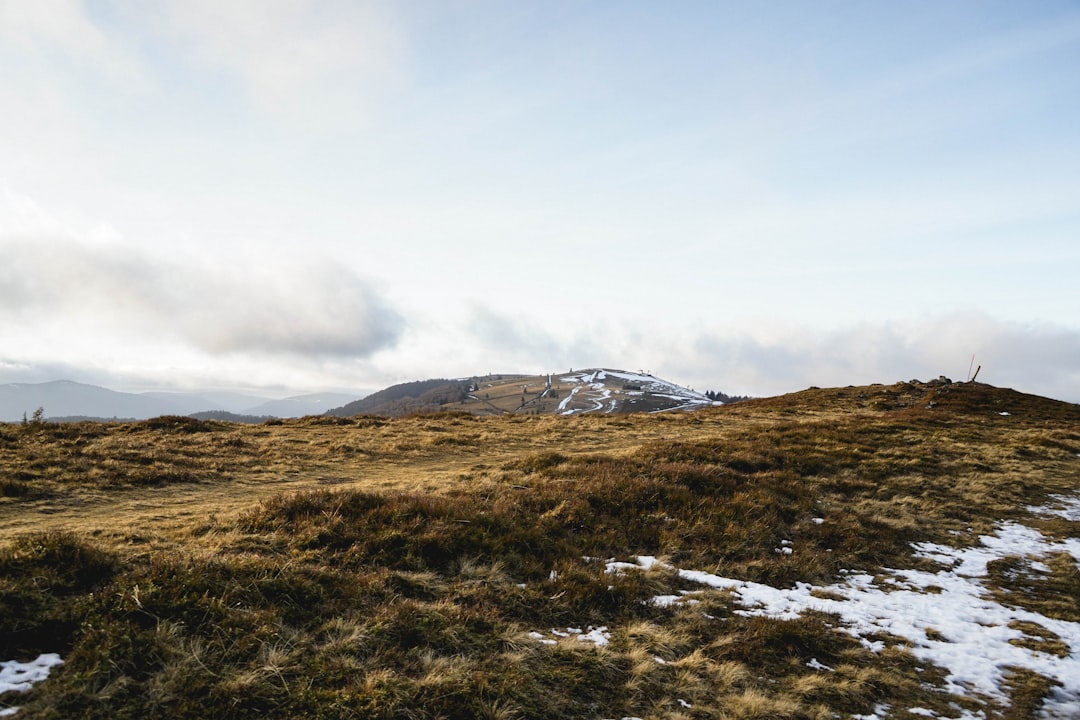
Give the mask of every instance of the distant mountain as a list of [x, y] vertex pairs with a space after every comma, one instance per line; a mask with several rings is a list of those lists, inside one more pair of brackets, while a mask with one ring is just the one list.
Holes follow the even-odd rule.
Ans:
[[15, 422], [32, 415], [37, 408], [44, 408], [44, 419], [61, 418], [66, 420], [83, 419], [144, 419], [166, 415], [200, 415], [210, 413], [222, 413], [248, 417], [253, 416], [297, 417], [324, 413], [330, 408], [355, 399], [357, 395], [338, 393], [323, 393], [296, 396], [278, 400], [253, 395], [216, 391], [187, 393], [169, 392], [127, 393], [65, 380], [44, 383], [16, 383], [0, 385], [0, 422]]
[[147, 392], [136, 395], [165, 403], [177, 410], [171, 414], [186, 415], [201, 411], [225, 411], [225, 407], [218, 403], [200, 395], [174, 392]]
[[554, 414], [567, 415], [593, 413], [658, 412], [692, 409], [721, 403], [697, 392], [647, 374], [607, 369], [590, 369], [582, 371], [534, 376], [511, 374], [480, 376], [450, 380], [436, 379], [399, 384], [329, 412], [333, 415], [348, 416], [361, 414], [400, 415], [418, 412], [461, 411], [477, 414]]
[[185, 414], [190, 411], [186, 403], [175, 400], [113, 391], [102, 387], [62, 380], [44, 383], [17, 383], [0, 385], [0, 421], [12, 422], [21, 420], [24, 415], [29, 416], [39, 407], [44, 408], [44, 417], [82, 416], [104, 418], [130, 418], [141, 419], [171, 414]]
[[258, 416], [234, 413], [222, 410], [214, 410], [193, 413], [188, 416], [200, 420], [205, 420], [225, 422], [245, 424], [259, 424], [274, 418], [266, 416]]
[[272, 399], [264, 396], [223, 391], [216, 391], [179, 392], [153, 392], [139, 393], [144, 396], [169, 401], [190, 408], [185, 414], [218, 410], [222, 410], [234, 413], [242, 413], [250, 408]]
[[256, 416], [270, 416], [286, 418], [325, 414], [329, 410], [357, 400], [357, 395], [353, 395], [341, 393], [314, 393], [267, 401], [261, 404], [246, 408], [244, 414]]
[[656, 412], [692, 409], [718, 403], [715, 398], [727, 398], [722, 393], [706, 395], [647, 374], [600, 368], [563, 373], [539, 375], [504, 374], [452, 379], [438, 378], [398, 384], [363, 397], [342, 393], [316, 393], [277, 399], [217, 391], [127, 393], [65, 380], [42, 383], [13, 383], [0, 386], [0, 421], [17, 422], [43, 407], [45, 418], [145, 419], [167, 415], [184, 415], [252, 422], [268, 417], [288, 418], [326, 414], [346, 417], [364, 414], [396, 416], [425, 412], [458, 411], [476, 414], [553, 414], [566, 415], [596, 413]]

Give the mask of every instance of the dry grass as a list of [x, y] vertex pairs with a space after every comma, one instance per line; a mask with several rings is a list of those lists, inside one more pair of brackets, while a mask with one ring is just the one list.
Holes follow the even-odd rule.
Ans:
[[[909, 543], [971, 537], [1059, 493], [1077, 493], [1080, 409], [982, 385], [904, 385], [818, 390], [684, 415], [554, 417], [431, 415], [402, 418], [309, 418], [251, 427], [168, 418], [143, 423], [0, 426], [0, 648], [3, 657], [59, 650], [67, 662], [25, 699], [24, 717], [577, 718], [581, 717], [820, 718], [870, 713], [879, 704], [957, 715], [950, 703], [976, 703], [942, 693], [943, 674], [895, 648], [874, 654], [817, 614], [790, 621], [740, 617], [726, 592], [706, 593], [666, 608], [646, 600], [692, 588], [669, 569], [609, 575], [595, 558], [661, 555], [670, 563], [776, 585], [834, 582], [842, 571], [915, 566]], [[1000, 600], [1076, 622], [1080, 576], [1064, 556], [1047, 559], [1051, 573], [1034, 574], [1007, 559], [991, 567], [991, 587]], [[1011, 683], [1015, 712], [1031, 712], [1053, 687], [1041, 676], [1018, 671]], [[529, 631], [607, 625], [611, 644], [601, 649], [572, 638], [544, 646]], [[1023, 627], [1034, 650], [1060, 654], [1062, 643], [1043, 627]], [[1044, 518], [1041, 525], [1058, 537], [1077, 537], [1077, 523]]]
[[[87, 423], [25, 427], [0, 424], [0, 537], [57, 528], [117, 536], [115, 517], [121, 514], [135, 528], [155, 527], [158, 534], [181, 531], [211, 516], [222, 519], [234, 516], [279, 493], [326, 487], [372, 491], [442, 492], [494, 484], [501, 487], [511, 475], [502, 467], [554, 446], [576, 453], [603, 450], [622, 454], [651, 439], [668, 435], [668, 424], [647, 416], [611, 435], [614, 418], [562, 418], [542, 417], [490, 418], [456, 415], [434, 415], [388, 420], [381, 418], [309, 418], [249, 426], [180, 419], [174, 424], [157, 421], [114, 425]], [[700, 429], [719, 428], [723, 421], [717, 416]]]

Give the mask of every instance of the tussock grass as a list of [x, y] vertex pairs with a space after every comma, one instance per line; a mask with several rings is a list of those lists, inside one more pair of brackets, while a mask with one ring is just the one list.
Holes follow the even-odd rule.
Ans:
[[1080, 623], [1080, 569], [1071, 556], [1065, 553], [1057, 553], [1043, 560], [1050, 572], [1034, 571], [1026, 559], [1013, 556], [994, 561], [988, 565], [989, 585], [995, 598], [1005, 604], [1030, 610], [1055, 619]]
[[[920, 707], [954, 718], [953, 702], [992, 713], [1031, 713], [1052, 688], [1047, 679], [1024, 670], [1011, 679], [1011, 711], [944, 694], [943, 671], [915, 660], [896, 643], [875, 654], [836, 627], [832, 617], [810, 613], [792, 621], [742, 616], [729, 592], [703, 592], [663, 564], [645, 572], [606, 573], [604, 560], [655, 554], [668, 564], [779, 586], [834, 583], [842, 571], [927, 566], [911, 556], [911, 541], [970, 542], [1000, 519], [1019, 519], [1052, 494], [1076, 493], [1080, 423], [1077, 407], [976, 384], [903, 385], [817, 390], [683, 415], [584, 417], [421, 415], [405, 418], [303, 418], [249, 427], [168, 417], [144, 423], [0, 426], [0, 622], [0, 647], [6, 658], [60, 650], [66, 663], [20, 702], [23, 717], [178, 718], [579, 718], [583, 717], [820, 718]], [[1077, 621], [1080, 574], [1066, 556], [1046, 558], [1050, 573], [1031, 572], [1023, 558], [992, 563], [989, 585], [997, 598], [1056, 618]], [[601, 648], [571, 636], [546, 645], [536, 635], [607, 626], [610, 642]], [[1061, 640], [1041, 627], [1024, 626], [1031, 648], [1061, 653]], [[1077, 537], [1077, 523], [1045, 517], [1040, 526], [1060, 538]], [[694, 590], [689, 600], [662, 607], [649, 599]]]
[[1010, 699], [1010, 704], [1002, 716], [1003, 720], [1019, 720], [1036, 717], [1043, 701], [1058, 683], [1032, 671], [1018, 668], [1013, 670], [1006, 679], [1006, 685], [1009, 691]]

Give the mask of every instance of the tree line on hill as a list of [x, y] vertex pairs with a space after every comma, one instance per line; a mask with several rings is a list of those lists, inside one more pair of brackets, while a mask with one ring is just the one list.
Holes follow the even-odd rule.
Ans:
[[715, 402], [721, 402], [725, 404], [729, 404], [746, 400], [751, 399], [751, 396], [730, 395], [717, 391], [707, 391], [703, 394], [709, 399]]
[[347, 417], [360, 414], [403, 415], [422, 412], [437, 412], [446, 404], [464, 401], [475, 384], [470, 380], [452, 380], [441, 378], [397, 384], [341, 407], [327, 411], [328, 415]]

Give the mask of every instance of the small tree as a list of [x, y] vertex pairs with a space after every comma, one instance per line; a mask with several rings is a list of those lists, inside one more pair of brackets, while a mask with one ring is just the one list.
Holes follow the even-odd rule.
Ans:
[[32, 414], [28, 420], [25, 410], [23, 413], [21, 424], [23, 427], [28, 429], [35, 426], [41, 426], [44, 422], [44, 409], [40, 406]]

